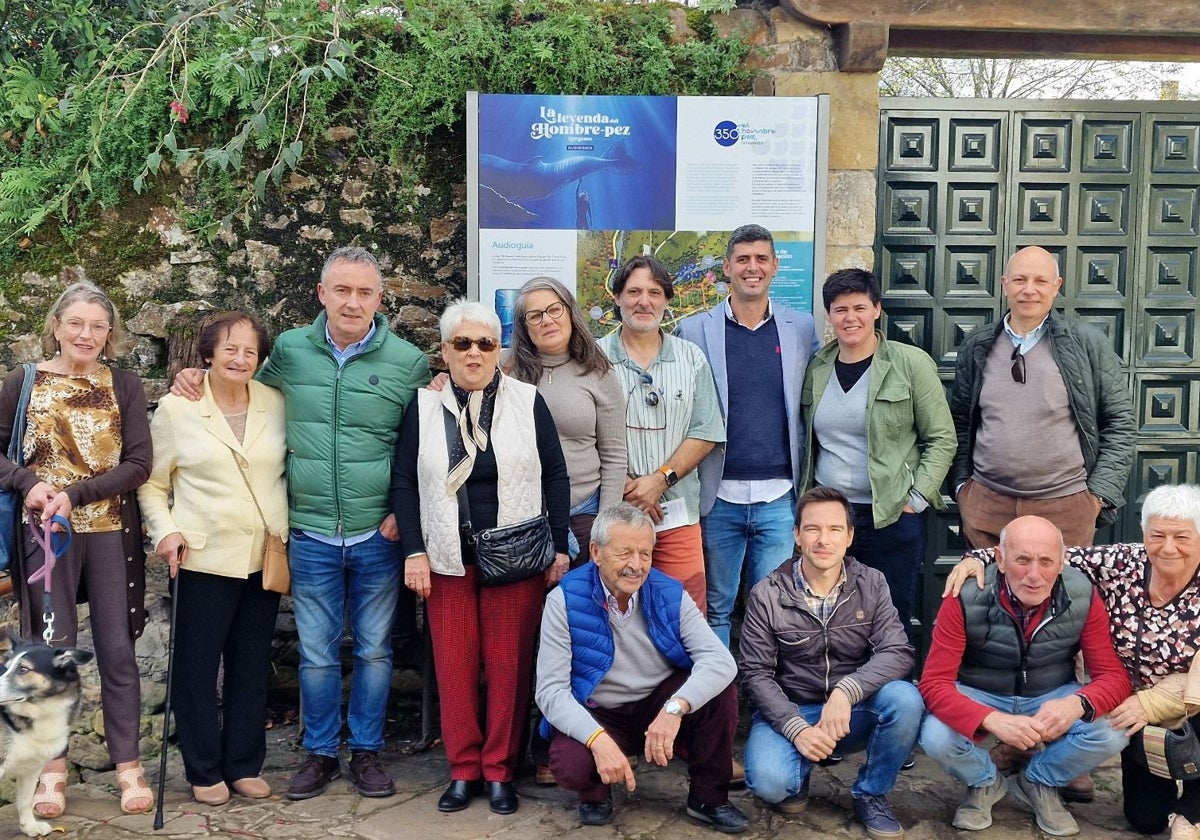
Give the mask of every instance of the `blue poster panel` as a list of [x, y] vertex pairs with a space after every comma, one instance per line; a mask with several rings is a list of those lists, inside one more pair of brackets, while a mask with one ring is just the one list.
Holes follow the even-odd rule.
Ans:
[[468, 185], [478, 224], [471, 232], [476, 248], [474, 288], [480, 299], [495, 306], [508, 336], [516, 292], [525, 281], [538, 276], [554, 276], [575, 292], [597, 335], [614, 326], [611, 281], [620, 265], [637, 254], [655, 254], [675, 277], [676, 293], [667, 324], [720, 302], [728, 292], [722, 264], [730, 231], [744, 223], [758, 223], [774, 233], [779, 269], [770, 289], [773, 298], [793, 307], [812, 312], [816, 239], [819, 127], [818, 99], [811, 98], [477, 95], [475, 180]]
[[508, 229], [599, 229], [621, 227], [654, 229], [674, 226], [676, 102], [670, 97], [492, 95], [480, 97], [479, 138], [479, 215], [481, 228]]

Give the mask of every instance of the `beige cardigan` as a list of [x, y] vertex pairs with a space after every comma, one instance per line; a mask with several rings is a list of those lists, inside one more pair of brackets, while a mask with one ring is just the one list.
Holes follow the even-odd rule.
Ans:
[[288, 515], [285, 475], [286, 451], [284, 399], [278, 391], [255, 381], [249, 382], [250, 396], [244, 440], [240, 445], [214, 401], [206, 377], [202, 399], [196, 402], [170, 395], [163, 397], [150, 424], [154, 455], [151, 477], [137, 492], [143, 515], [154, 547], [168, 534], [180, 532], [188, 545], [186, 569], [242, 579], [262, 568], [263, 523], [234, 459], [238, 459], [249, 478], [271, 532], [287, 539]]
[[1150, 723], [1171, 729], [1180, 728], [1184, 720], [1200, 712], [1200, 656], [1196, 656], [1188, 673], [1167, 675], [1152, 687], [1138, 691], [1136, 695], [1144, 710]]

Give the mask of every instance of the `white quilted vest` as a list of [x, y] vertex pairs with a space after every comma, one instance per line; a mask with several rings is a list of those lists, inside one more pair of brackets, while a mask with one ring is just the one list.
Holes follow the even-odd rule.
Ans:
[[[534, 414], [535, 387], [500, 374], [488, 446], [494, 448], [499, 477], [497, 527], [524, 521], [542, 514], [541, 463], [537, 447]], [[465, 574], [461, 555], [457, 496], [447, 490], [448, 453], [443, 412], [447, 408], [457, 413], [458, 407], [448, 383], [440, 393], [422, 389], [417, 392], [421, 437], [417, 466], [420, 495], [421, 526], [431, 571], [457, 577]]]

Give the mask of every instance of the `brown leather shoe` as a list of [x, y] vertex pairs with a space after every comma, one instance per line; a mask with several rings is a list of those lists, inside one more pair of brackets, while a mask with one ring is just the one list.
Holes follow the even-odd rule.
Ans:
[[364, 797], [378, 798], [392, 796], [395, 792], [394, 782], [383, 768], [377, 753], [364, 751], [353, 752], [349, 765], [350, 777], [357, 792]]
[[302, 800], [314, 797], [324, 792], [331, 781], [341, 776], [339, 760], [335, 757], [309, 754], [304, 763], [293, 778], [285, 795], [288, 800]]
[[556, 785], [556, 780], [552, 771], [548, 765], [543, 765], [539, 764], [536, 768], [535, 775], [535, 781], [538, 786], [552, 786]]
[[745, 786], [746, 782], [746, 774], [744, 765], [735, 758], [732, 762], [731, 775], [729, 785], [732, 788], [740, 788]]
[[1071, 780], [1059, 790], [1061, 798], [1066, 801], [1080, 803], [1085, 803], [1093, 801], [1095, 793], [1094, 782], [1090, 774], [1085, 773]]

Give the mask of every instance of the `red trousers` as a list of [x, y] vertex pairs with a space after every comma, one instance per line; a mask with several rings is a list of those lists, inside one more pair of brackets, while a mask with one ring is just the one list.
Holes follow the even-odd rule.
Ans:
[[685, 590], [692, 598], [702, 615], [706, 614], [706, 596], [707, 590], [701, 532], [701, 525], [695, 524], [658, 532], [652, 558], [652, 566], [683, 584]]
[[[441, 728], [452, 780], [512, 781], [529, 704], [534, 651], [545, 593], [544, 578], [540, 575], [519, 582], [495, 587], [479, 587], [474, 566], [469, 564], [463, 577], [432, 574], [426, 613], [431, 629], [441, 712]], [[481, 676], [487, 692], [482, 715], [480, 708]]]

